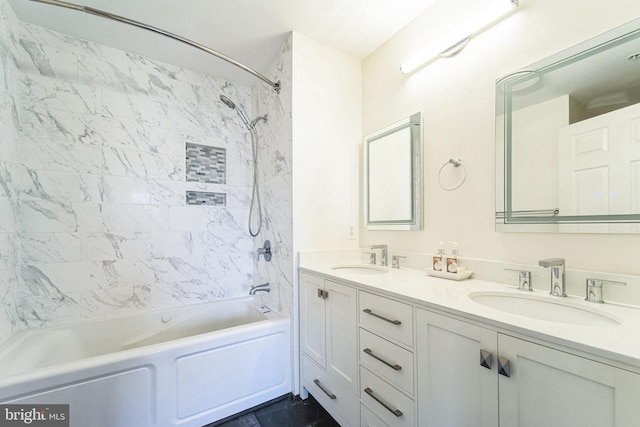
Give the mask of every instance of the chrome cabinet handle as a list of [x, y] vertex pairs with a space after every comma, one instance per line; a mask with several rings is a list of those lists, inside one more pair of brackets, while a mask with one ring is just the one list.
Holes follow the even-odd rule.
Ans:
[[364, 309], [363, 312], [365, 313], [373, 316], [395, 325], [400, 325], [402, 322], [398, 320], [392, 320], [372, 312], [372, 310], [368, 309]]
[[327, 299], [329, 295], [328, 291], [321, 289], [317, 289], [317, 295], [318, 297], [323, 299]]
[[492, 353], [481, 349], [480, 352], [480, 365], [490, 370], [492, 369]]
[[401, 370], [402, 368], [400, 365], [391, 363], [374, 354], [371, 349], [367, 348], [366, 348], [362, 351], [368, 355], [379, 361], [384, 364], [393, 369], [397, 371]]
[[336, 398], [336, 396], [332, 393], [328, 391], [323, 387], [318, 379], [314, 379], [314, 382], [322, 392], [323, 391], [330, 399], [335, 400]]
[[502, 357], [498, 357], [498, 373], [508, 378], [510, 378], [510, 361], [507, 359]]
[[403, 415], [402, 411], [398, 409], [394, 409], [392, 408], [387, 404], [379, 398], [375, 396], [373, 390], [368, 387], [363, 390], [368, 394], [368, 395], [397, 417], [399, 417]]

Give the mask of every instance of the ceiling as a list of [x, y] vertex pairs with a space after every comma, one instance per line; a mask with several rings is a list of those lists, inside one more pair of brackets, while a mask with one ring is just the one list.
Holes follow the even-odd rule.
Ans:
[[[289, 32], [294, 31], [316, 41], [357, 58], [364, 58], [425, 10], [434, 0], [166, 0], [77, 0], [77, 4], [99, 9], [168, 31], [212, 48], [262, 73], [266, 71], [283, 44]], [[248, 85], [254, 84], [255, 79], [223, 61], [194, 48], [151, 32], [77, 11], [25, 0], [8, 0], [17, 16], [22, 20], [91, 41], [138, 54], [206, 74]]]

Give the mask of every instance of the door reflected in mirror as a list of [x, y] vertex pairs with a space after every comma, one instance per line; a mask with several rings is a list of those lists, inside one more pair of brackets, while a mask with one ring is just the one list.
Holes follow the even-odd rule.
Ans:
[[498, 231], [586, 232], [593, 233], [638, 233], [640, 227], [640, 19], [511, 74], [497, 82], [496, 149], [497, 159], [496, 222]]

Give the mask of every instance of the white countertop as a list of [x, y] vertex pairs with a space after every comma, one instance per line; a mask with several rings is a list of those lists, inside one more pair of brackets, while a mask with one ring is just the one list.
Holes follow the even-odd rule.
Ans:
[[[386, 274], [361, 274], [331, 269], [339, 264], [366, 265], [358, 261], [349, 263], [302, 264], [299, 269], [355, 285], [363, 289], [402, 299], [425, 308], [437, 310], [482, 323], [501, 332], [510, 332], [549, 342], [634, 367], [636, 372], [640, 372], [640, 307], [612, 303], [598, 304], [586, 302], [583, 296], [554, 297], [543, 291], [523, 292], [512, 286], [484, 280], [472, 279], [457, 281], [427, 276], [426, 271], [406, 268], [397, 269], [389, 268]], [[566, 302], [589, 311], [595, 311], [622, 320], [622, 324], [588, 326], [540, 320], [508, 313], [485, 306], [470, 299], [469, 294], [477, 291], [504, 292], [520, 295], [524, 293], [562, 302]]]

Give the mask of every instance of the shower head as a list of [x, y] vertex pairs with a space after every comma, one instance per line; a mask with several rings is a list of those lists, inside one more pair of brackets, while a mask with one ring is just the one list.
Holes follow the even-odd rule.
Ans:
[[267, 115], [260, 116], [253, 120], [254, 121], [249, 121], [248, 117], [242, 108], [238, 106], [226, 96], [221, 94], [220, 97], [220, 101], [230, 108], [236, 111], [239, 116], [247, 128], [247, 129], [251, 131], [255, 129], [255, 125], [260, 121], [267, 122]]
[[[267, 122], [268, 118], [267, 115], [259, 116], [250, 122], [242, 106], [238, 106], [226, 96], [221, 94], [220, 99], [226, 106], [236, 111], [236, 112], [250, 133], [251, 137], [251, 146], [253, 157], [253, 183], [251, 199], [251, 203], [249, 209], [249, 224], [248, 222], [249, 233], [252, 237], [256, 237], [259, 234], [262, 227], [262, 219], [260, 198], [259, 193], [257, 169], [258, 155], [258, 149], [257, 145], [258, 136], [255, 127], [258, 122], [262, 121]], [[255, 201], [257, 204], [258, 228], [254, 233], [253, 229], [254, 203]]]
[[242, 108], [238, 107], [234, 102], [224, 95], [220, 95], [220, 99], [225, 105], [234, 110], [235, 110], [247, 128], [250, 130], [252, 129], [251, 123], [250, 123], [248, 118]]
[[236, 107], [235, 103], [225, 96], [224, 95], [220, 95], [220, 100], [231, 109], [236, 109]]

